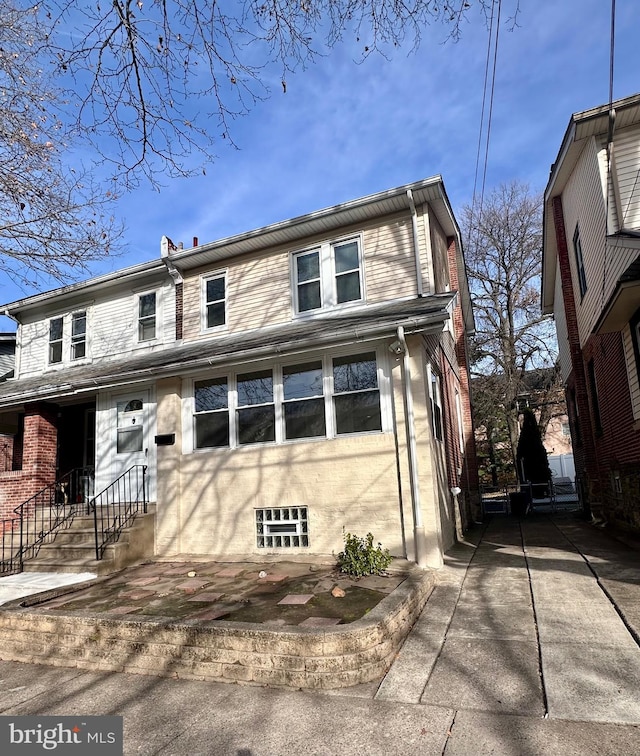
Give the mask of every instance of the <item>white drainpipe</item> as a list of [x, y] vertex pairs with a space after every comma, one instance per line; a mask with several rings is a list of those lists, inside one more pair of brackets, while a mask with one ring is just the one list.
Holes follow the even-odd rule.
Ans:
[[409, 458], [410, 488], [414, 526], [415, 559], [417, 564], [422, 568], [427, 568], [427, 551], [425, 533], [422, 517], [418, 474], [417, 467], [417, 453], [414, 412], [411, 384], [411, 376], [408, 350], [403, 327], [398, 325], [397, 332], [397, 337], [403, 348], [402, 372], [403, 376], [403, 391], [406, 420], [406, 429]]
[[413, 242], [416, 270], [417, 296], [422, 297], [424, 296], [422, 275], [420, 256], [419, 237], [418, 230], [417, 213], [411, 188], [406, 191], [411, 211]]

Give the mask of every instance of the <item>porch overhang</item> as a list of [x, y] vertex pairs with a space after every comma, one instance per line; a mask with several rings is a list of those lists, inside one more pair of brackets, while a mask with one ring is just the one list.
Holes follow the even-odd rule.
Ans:
[[81, 395], [95, 394], [98, 390], [152, 382], [159, 378], [176, 376], [191, 371], [218, 366], [252, 362], [317, 349], [395, 337], [399, 325], [408, 333], [439, 333], [450, 318], [450, 312], [458, 292], [449, 293], [376, 306], [369, 306], [343, 314], [318, 318], [311, 318], [246, 333], [231, 334], [215, 339], [171, 347], [134, 358], [114, 360], [25, 379], [9, 380], [0, 384], [0, 409], [21, 406], [32, 401], [58, 401]]

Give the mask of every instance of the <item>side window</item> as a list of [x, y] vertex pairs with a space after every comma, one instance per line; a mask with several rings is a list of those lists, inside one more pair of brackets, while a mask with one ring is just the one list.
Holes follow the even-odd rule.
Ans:
[[361, 300], [361, 277], [359, 247], [358, 241], [353, 240], [349, 242], [333, 245], [333, 255], [335, 271], [336, 303], [341, 304], [347, 302]]
[[215, 276], [210, 277], [203, 279], [203, 295], [204, 301], [203, 324], [203, 329], [209, 329], [225, 325], [226, 321], [226, 274], [220, 274]]
[[86, 311], [80, 311], [72, 314], [71, 329], [71, 359], [74, 360], [86, 357], [86, 342], [87, 332], [86, 328], [87, 320]]
[[576, 263], [579, 285], [581, 296], [585, 295], [587, 288], [587, 284], [585, 272], [583, 256], [580, 238], [579, 228], [576, 224], [576, 227], [573, 238], [573, 243]]
[[63, 350], [63, 318], [53, 318], [49, 324], [49, 363], [53, 364], [62, 362]]
[[441, 393], [440, 377], [430, 364], [428, 365], [429, 381], [429, 394], [432, 422], [432, 426], [433, 434], [439, 441], [443, 440], [442, 406]]
[[152, 340], [156, 338], [157, 326], [156, 320], [157, 308], [157, 297], [156, 292], [150, 292], [139, 295], [138, 300], [138, 340], [142, 342]]
[[325, 406], [323, 392], [323, 377], [322, 360], [312, 362], [285, 366], [283, 370], [283, 402], [285, 429], [285, 439], [295, 439], [322, 436], [326, 435]]

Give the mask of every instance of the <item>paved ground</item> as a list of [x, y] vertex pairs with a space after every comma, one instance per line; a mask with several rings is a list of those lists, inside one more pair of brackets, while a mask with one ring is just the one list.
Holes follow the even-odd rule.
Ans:
[[125, 717], [125, 753], [254, 756], [302, 754], [466, 755], [503, 754], [516, 756], [640, 754], [640, 649], [636, 641], [640, 624], [640, 553], [617, 542], [602, 531], [568, 518], [495, 519], [472, 543], [457, 546], [449, 555], [442, 579], [383, 682], [328, 694], [85, 672], [0, 662], [0, 714], [119, 714]]
[[0, 578], [0, 605], [16, 599], [46, 591], [56, 588], [90, 580], [97, 576], [93, 573], [83, 573], [77, 574], [65, 573], [22, 573]]

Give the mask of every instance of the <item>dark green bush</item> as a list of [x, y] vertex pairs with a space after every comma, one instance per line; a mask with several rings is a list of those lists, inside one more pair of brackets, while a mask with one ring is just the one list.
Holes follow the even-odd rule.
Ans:
[[345, 548], [338, 555], [338, 566], [341, 572], [358, 577], [366, 575], [380, 575], [390, 565], [392, 558], [388, 549], [383, 549], [379, 542], [375, 548], [373, 544], [373, 535], [369, 532], [364, 539], [347, 532], [344, 536]]

